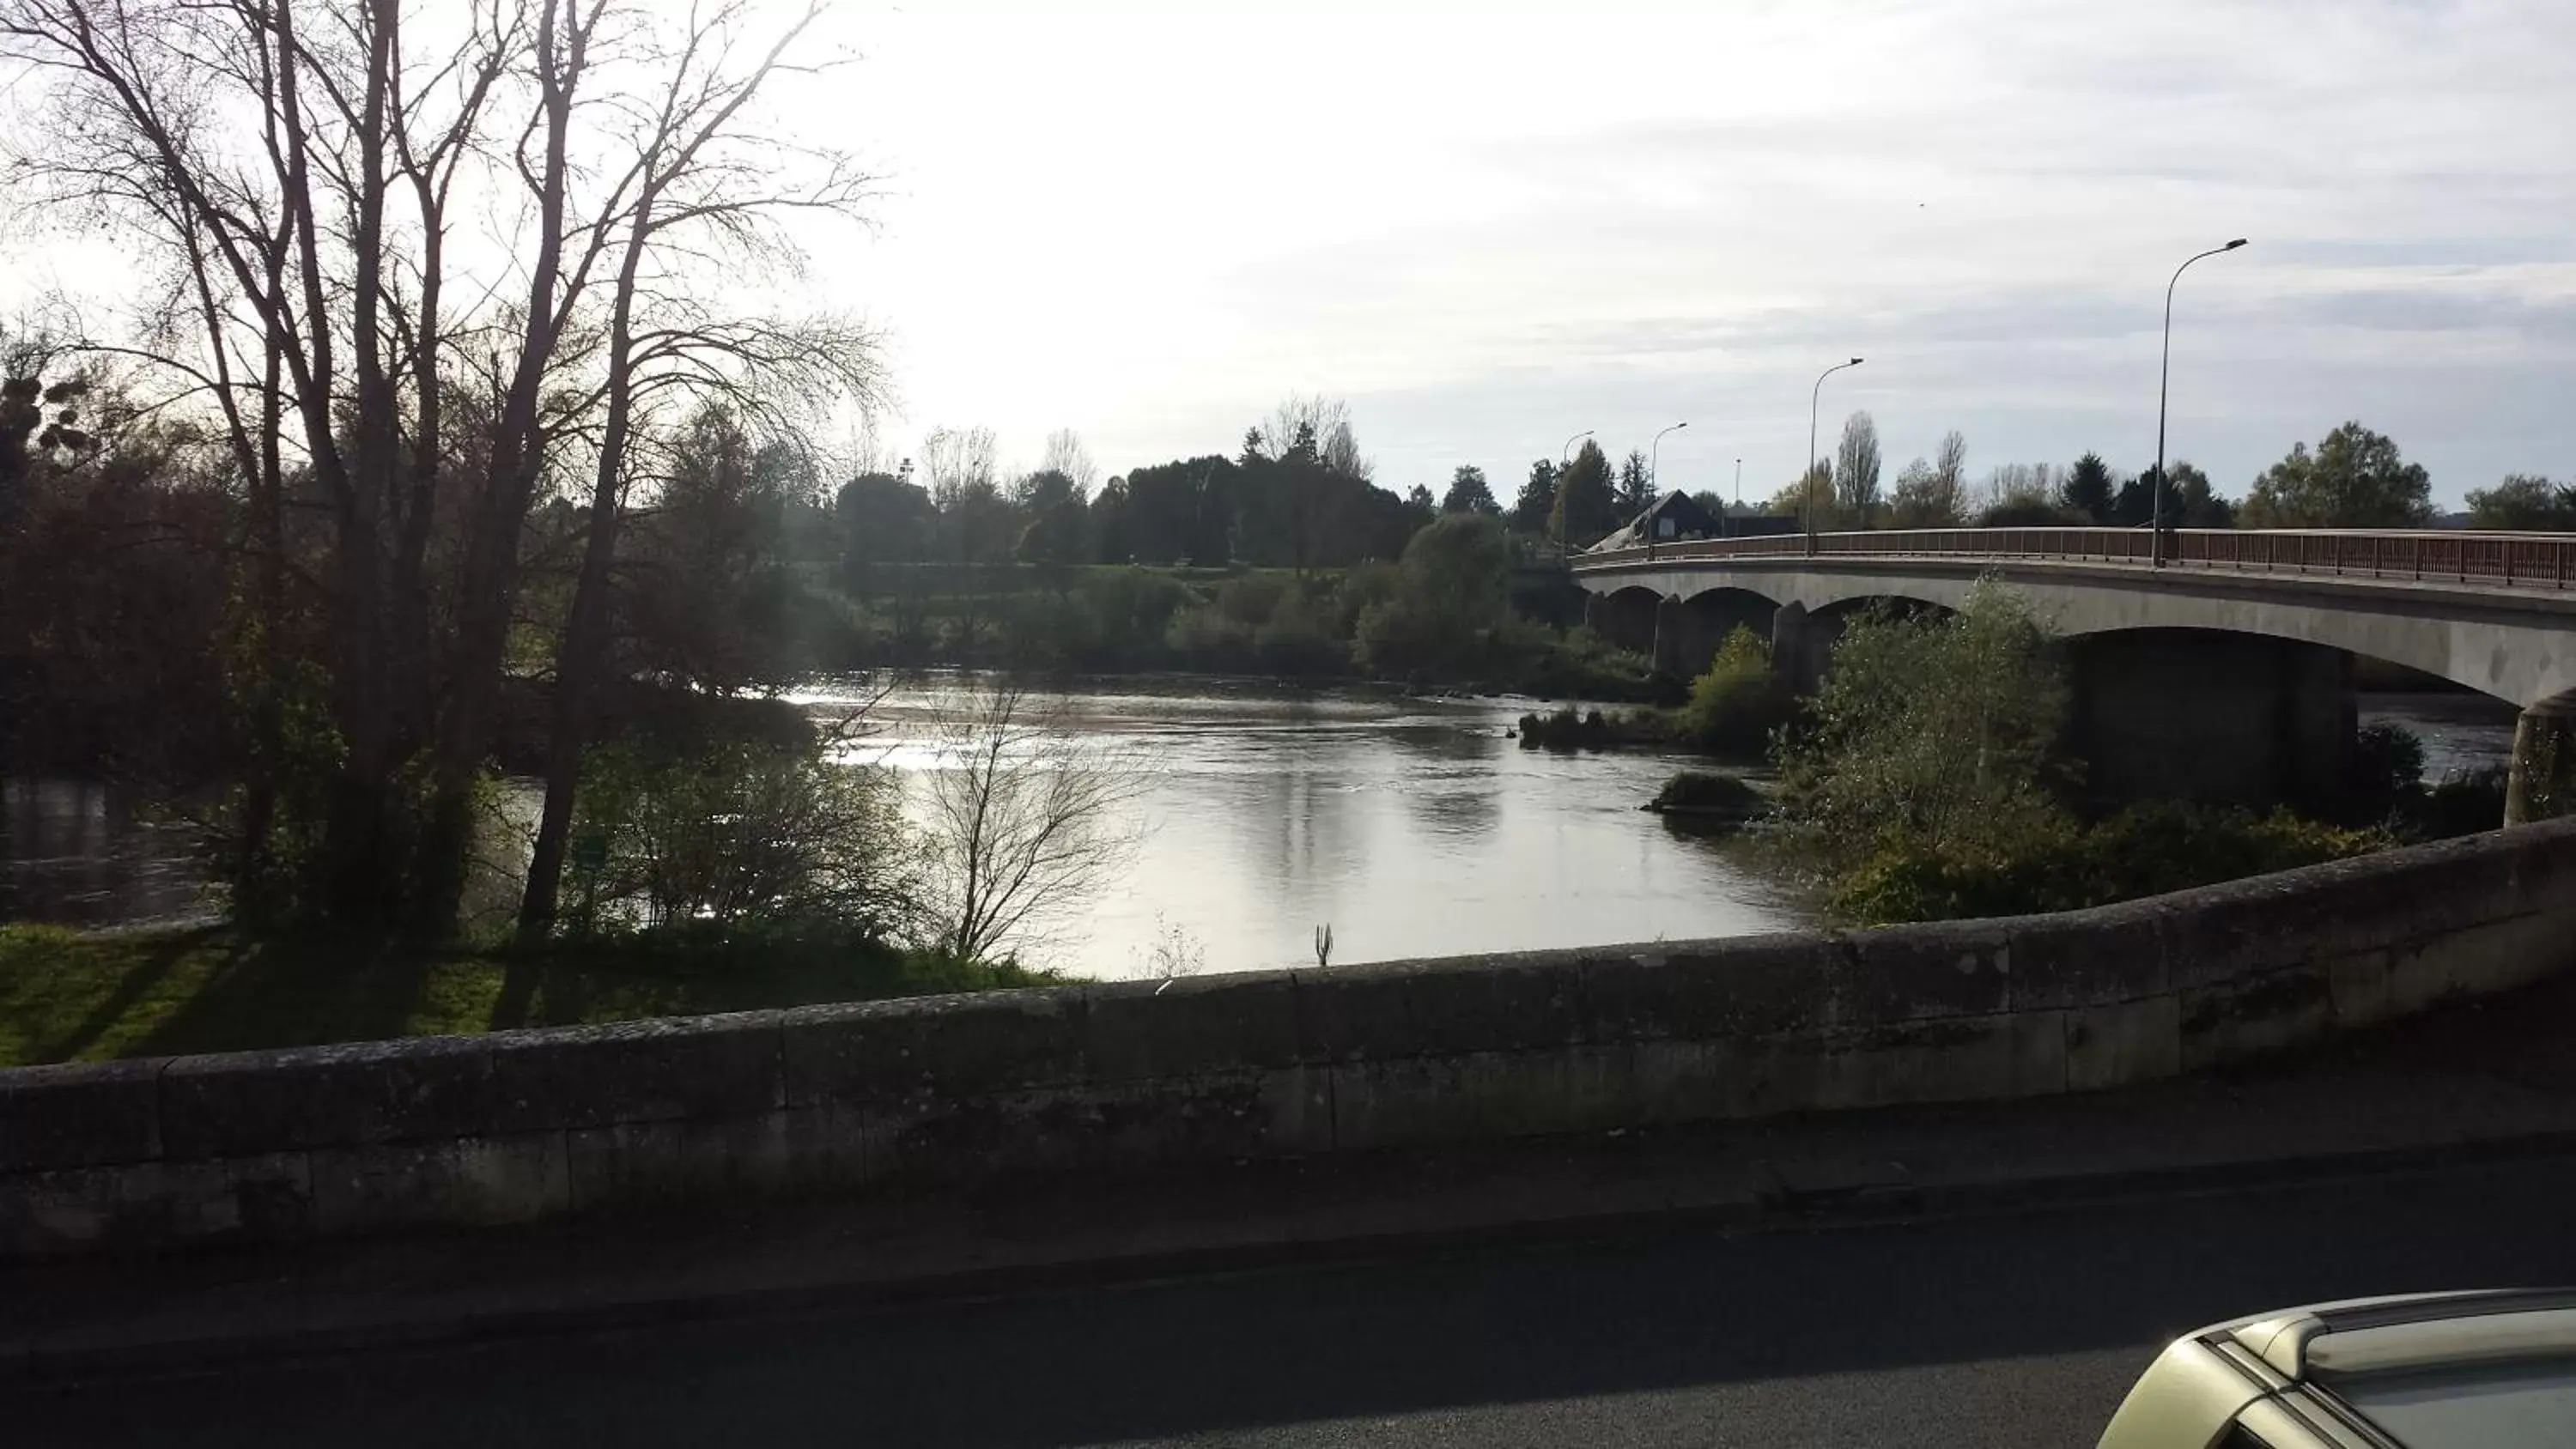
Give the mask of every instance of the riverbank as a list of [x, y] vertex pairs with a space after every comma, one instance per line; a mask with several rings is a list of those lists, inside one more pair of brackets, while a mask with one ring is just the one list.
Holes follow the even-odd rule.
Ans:
[[270, 1048], [610, 1022], [1053, 984], [1070, 978], [1054, 972], [960, 962], [931, 954], [852, 942], [743, 939], [708, 945], [630, 939], [538, 952], [476, 951], [342, 937], [261, 938], [226, 928], [88, 935], [52, 926], [0, 925], [0, 1067]]

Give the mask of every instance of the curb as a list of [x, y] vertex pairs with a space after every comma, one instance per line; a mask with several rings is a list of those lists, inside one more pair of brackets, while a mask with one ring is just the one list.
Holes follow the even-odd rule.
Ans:
[[786, 1321], [931, 1303], [1141, 1285], [1169, 1279], [1359, 1265], [1384, 1259], [1707, 1232], [1743, 1234], [1873, 1226], [2031, 1212], [2142, 1197], [2231, 1192], [2576, 1154], [2576, 1130], [2255, 1160], [1918, 1185], [1899, 1163], [1881, 1177], [1806, 1189], [1790, 1183], [1768, 1162], [1753, 1197], [1467, 1225], [1124, 1254], [1043, 1263], [925, 1273], [916, 1277], [651, 1296], [607, 1303], [540, 1304], [331, 1327], [220, 1333], [52, 1348], [32, 1339], [0, 1348], [0, 1389], [26, 1389], [103, 1379], [198, 1374], [247, 1365], [492, 1345], [533, 1338], [631, 1332], [695, 1325]]

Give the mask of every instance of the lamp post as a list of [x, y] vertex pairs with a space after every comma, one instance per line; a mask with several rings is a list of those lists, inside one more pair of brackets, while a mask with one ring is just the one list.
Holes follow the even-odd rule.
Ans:
[[1811, 418], [1809, 464], [1802, 476], [1802, 501], [1806, 525], [1807, 555], [1814, 556], [1818, 550], [1814, 511], [1814, 491], [1812, 487], [1812, 471], [1814, 466], [1819, 403], [1822, 382], [1834, 372], [1861, 365], [1865, 359], [1855, 356], [1847, 362], [1830, 367], [1820, 374], [1811, 393]]
[[2244, 247], [2248, 240], [2240, 238], [2186, 259], [2176, 270], [2169, 282], [2165, 307], [2163, 337], [2163, 358], [2160, 371], [2158, 438], [2155, 482], [2151, 502], [2151, 567], [2162, 568], [2164, 561], [2166, 532], [2163, 509], [2166, 486], [2165, 458], [2166, 410], [2169, 387], [2171, 314], [2174, 291], [2184, 270], [2199, 260]]
[[1641, 512], [1634, 525], [1641, 530], [1649, 558], [1652, 557], [1655, 540], [1653, 530], [1646, 520], [1653, 512], [1655, 503], [1660, 501], [1659, 474], [1659, 452], [1661, 438], [1667, 433], [1688, 427], [1687, 421], [1675, 423], [1659, 431], [1654, 435], [1650, 448], [1649, 488], [1650, 500], [1647, 508]]
[[1585, 430], [1570, 436], [1561, 450], [1560, 467], [1556, 480], [1558, 495], [1557, 510], [1560, 516], [1560, 559], [1570, 567], [1570, 549], [1568, 536], [1570, 531], [1570, 510], [1564, 506], [1567, 499], [1564, 476], [1569, 467], [1572, 449], [1577, 442], [1593, 436], [1593, 430]]
[[1661, 438], [1669, 432], [1687, 428], [1688, 424], [1685, 420], [1669, 426], [1656, 433], [1650, 446], [1650, 472], [1649, 477], [1650, 493], [1660, 494], [1659, 475], [1659, 451]]
[[1731, 536], [1731, 525], [1732, 517], [1741, 513], [1741, 478], [1742, 460], [1739, 456], [1735, 461], [1734, 504], [1728, 518], [1722, 521], [1724, 525], [1721, 530], [1721, 536]]

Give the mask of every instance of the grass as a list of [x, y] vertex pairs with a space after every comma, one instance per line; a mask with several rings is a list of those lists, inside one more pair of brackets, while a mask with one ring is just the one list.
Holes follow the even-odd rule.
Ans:
[[104, 936], [22, 925], [0, 927], [0, 1066], [266, 1048], [611, 1021], [1047, 984], [1064, 978], [1007, 964], [968, 963], [866, 943], [702, 937], [637, 938], [537, 953], [492, 953], [333, 937], [255, 938], [228, 929]]

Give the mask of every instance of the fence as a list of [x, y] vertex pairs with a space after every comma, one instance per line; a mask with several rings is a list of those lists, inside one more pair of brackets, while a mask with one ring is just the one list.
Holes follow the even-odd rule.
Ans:
[[[2168, 535], [2166, 567], [2256, 573], [2323, 574], [2515, 588], [2567, 589], [2576, 578], [2576, 536], [2453, 531], [2339, 530], [2180, 530]], [[1993, 560], [2041, 560], [2148, 565], [2154, 544], [2150, 531], [2136, 528], [2046, 527], [1907, 530], [1732, 538], [1632, 548], [1581, 556], [1574, 562], [1577, 572], [1642, 563], [1799, 557], [1963, 558]]]

